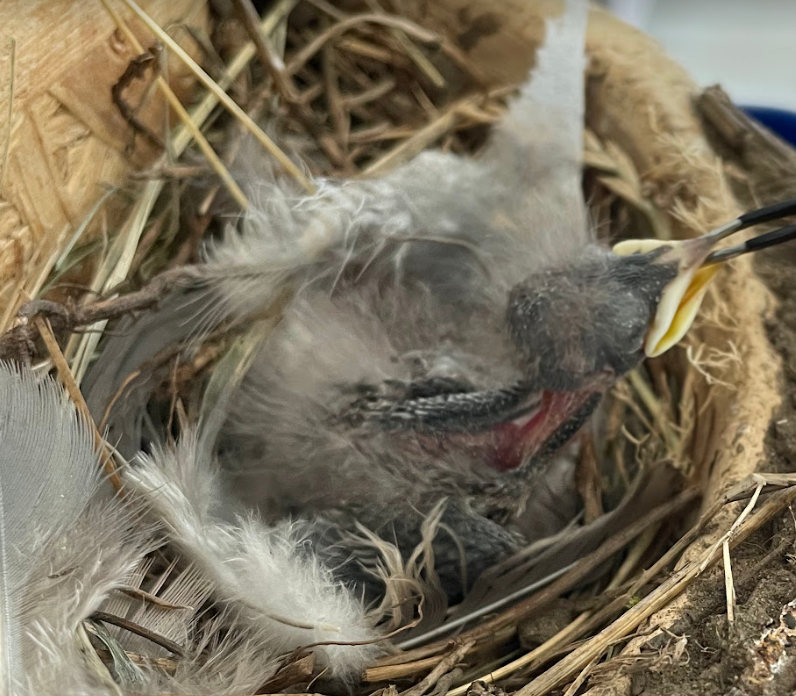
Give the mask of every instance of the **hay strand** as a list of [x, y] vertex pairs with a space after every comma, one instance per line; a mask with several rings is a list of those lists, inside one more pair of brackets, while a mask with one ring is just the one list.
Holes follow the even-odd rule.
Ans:
[[122, 491], [122, 483], [116, 467], [113, 454], [109, 451], [92, 418], [82, 394], [47, 320], [40, 316], [35, 316], [33, 321], [50, 354], [57, 371], [58, 375], [70, 398], [92, 431], [96, 450], [101, 455], [102, 465], [108, 479], [117, 491]]
[[[158, 88], [169, 103], [193, 138], [212, 167], [233, 197], [244, 210], [249, 207], [248, 199], [233, 178], [221, 160], [212, 148], [198, 126], [193, 120], [162, 75], [158, 75], [155, 81]], [[108, 0], [100, 0], [126, 39], [138, 54], [143, 54], [144, 50], [140, 43], [121, 16], [115, 11]], [[165, 32], [160, 31], [165, 36]]]
[[206, 88], [213, 93], [221, 104], [244, 125], [249, 132], [253, 134], [258, 141], [307, 192], [312, 193], [314, 188], [310, 181], [299, 168], [262, 130], [240, 106], [232, 100], [222, 87], [211, 78], [176, 41], [171, 38], [155, 21], [140, 8], [134, 0], [121, 0], [125, 5], [136, 14], [158, 38], [186, 65]]
[[8, 98], [7, 113], [7, 126], [4, 141], [2, 159], [0, 162], [0, 186], [4, 184], [11, 141], [11, 133], [13, 117], [16, 74], [16, 37], [11, 37], [9, 41], [9, 73], [7, 87]]

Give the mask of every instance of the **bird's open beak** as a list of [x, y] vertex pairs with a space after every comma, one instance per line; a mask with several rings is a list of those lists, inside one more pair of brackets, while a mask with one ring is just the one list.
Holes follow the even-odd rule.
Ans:
[[644, 350], [647, 357], [657, 357], [678, 343], [686, 334], [696, 317], [709, 285], [719, 268], [717, 264], [702, 267], [711, 250], [703, 238], [679, 242], [645, 239], [641, 240], [626, 240], [615, 245], [612, 250], [619, 255], [642, 254], [651, 252], [662, 247], [668, 248], [661, 257], [661, 263], [677, 263], [677, 276], [665, 287], [644, 343]]
[[756, 225], [796, 214], [796, 199], [763, 208], [746, 214], [696, 239], [680, 241], [640, 240], [627, 240], [614, 245], [613, 250], [617, 255], [644, 254], [664, 247], [668, 248], [659, 256], [659, 263], [677, 263], [677, 275], [665, 288], [645, 341], [644, 348], [646, 356], [653, 357], [661, 355], [679, 342], [685, 335], [695, 319], [711, 281], [718, 272], [722, 263], [737, 256], [779, 244], [796, 238], [796, 225], [787, 226], [750, 239], [740, 244], [716, 250], [716, 245], [727, 236]]

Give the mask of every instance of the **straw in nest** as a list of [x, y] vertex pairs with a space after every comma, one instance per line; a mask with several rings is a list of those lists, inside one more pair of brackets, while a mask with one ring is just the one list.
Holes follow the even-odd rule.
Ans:
[[[455, 0], [438, 3], [302, 3], [280, 0], [261, 19], [249, 2], [215, 3], [212, 14], [204, 3], [143, 4], [103, 2], [108, 13], [90, 23], [77, 10], [61, 17], [63, 33], [89, 25], [99, 38], [111, 36], [116, 57], [109, 64], [98, 40], [67, 71], [32, 98], [22, 89], [32, 73], [29, 39], [12, 43], [6, 120], [0, 124], [9, 135], [3, 158], [2, 278], [4, 349], [15, 357], [43, 355], [42, 368], [54, 368], [83, 415], [89, 415], [78, 386], [102, 344], [102, 332], [122, 314], [153, 308], [179, 282], [181, 266], [198, 259], [200, 245], [229, 212], [249, 209], [248, 196], [229, 172], [251, 137], [309, 192], [313, 184], [257, 123], [284, 134], [284, 143], [301, 150], [313, 172], [346, 177], [382, 175], [431, 146], [464, 153], [476, 149], [531, 65], [554, 2], [492, 4]], [[791, 477], [755, 474], [772, 414], [779, 401], [776, 383], [779, 362], [765, 336], [762, 320], [770, 297], [748, 263], [742, 261], [719, 280], [701, 324], [683, 347], [631, 374], [615, 389], [607, 413], [607, 443], [598, 453], [588, 435], [582, 441], [579, 490], [590, 522], [621, 497], [636, 469], [673, 462], [686, 488], [611, 536], [543, 587], [450, 635], [381, 659], [363, 672], [361, 692], [403, 690], [412, 696], [489, 692], [494, 683], [528, 696], [564, 686], [572, 695], [589, 679], [598, 686], [612, 668], [643, 651], [652, 633], [666, 633], [689, 601], [687, 590], [713, 563], [724, 562], [728, 617], [734, 610], [731, 552], [796, 499]], [[719, 161], [692, 109], [693, 84], [648, 38], [593, 9], [586, 38], [589, 57], [584, 182], [594, 217], [606, 238], [631, 227], [662, 239], [687, 238], [733, 217], [740, 211]], [[235, 326], [216, 332], [187, 363], [173, 352], [158, 358], [168, 368], [160, 396], [172, 405], [171, 420], [183, 426], [196, 417], [197, 385], [206, 379], [205, 395], [224, 396], [223, 382], [239, 380], [254, 350]], [[178, 588], [197, 603], [208, 601], [212, 590], [189, 569], [178, 569], [175, 555], [157, 553], [135, 569], [125, 592], [165, 614], [186, 609]], [[94, 641], [97, 671], [146, 662], [170, 673], [179, 672], [181, 648], [154, 631], [105, 611], [93, 618], [139, 634], [139, 650], [123, 650], [107, 631]], [[317, 674], [311, 654], [300, 651], [283, 658], [261, 693], [309, 688]], [[67, 327], [56, 336], [42, 317], [16, 318], [24, 301], [45, 296], [70, 302]], [[554, 631], [537, 632], [531, 619], [577, 588], [580, 593]], [[687, 531], [669, 521], [701, 497], [704, 503]], [[119, 482], [110, 445], [93, 431], [110, 479]], [[69, 132], [82, 129], [58, 156], [57, 126]], [[594, 584], [592, 572], [608, 565], [610, 580]], [[189, 108], [185, 86], [189, 75], [198, 96]], [[39, 142], [34, 161], [25, 161], [31, 141]], [[89, 181], [114, 184], [99, 195]], [[101, 173], [93, 165], [100, 154], [107, 158]], [[66, 109], [65, 127], [53, 116]], [[116, 297], [124, 284], [138, 289]], [[213, 613], [202, 627], [212, 633]], [[73, 292], [75, 282], [90, 292]]]

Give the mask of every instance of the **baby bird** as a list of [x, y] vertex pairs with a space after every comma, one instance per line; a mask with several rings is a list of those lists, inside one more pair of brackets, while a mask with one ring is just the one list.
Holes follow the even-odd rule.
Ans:
[[[560, 17], [552, 19], [533, 74], [476, 160], [430, 150], [381, 179], [354, 181], [316, 180], [317, 193], [306, 197], [266, 170], [254, 190], [260, 201], [241, 233], [233, 231], [208, 250], [206, 264], [193, 269], [192, 288], [167, 300], [159, 312], [110, 340], [83, 384], [88, 403], [100, 421], [110, 403], [109, 436], [130, 457], [142, 446], [141, 421], [147, 388], [114, 401], [112, 397], [125, 379], [169, 342], [200, 334], [226, 319], [255, 316], [287, 289], [293, 294], [275, 332], [265, 340], [232, 403], [219, 436], [221, 458], [240, 500], [271, 518], [321, 516], [334, 523], [323, 529], [349, 529], [356, 523], [395, 538], [404, 552], [413, 548], [423, 517], [444, 498], [449, 498], [443, 520], [465, 552], [438, 554], [442, 576], [454, 594], [464, 589], [458, 581], [463, 563], [472, 579], [490, 563], [527, 543], [520, 529], [510, 524], [538, 464], [566, 443], [593, 410], [605, 388], [635, 360], [656, 288], [637, 300], [612, 254], [592, 244], [581, 194], [585, 1], [571, 0]], [[606, 307], [618, 292], [634, 317], [629, 325], [623, 316], [608, 335], [600, 321], [613, 321]], [[561, 321], [575, 305], [579, 316]]]
[[[192, 288], [168, 300], [161, 312], [138, 323], [126, 337], [112, 338], [85, 384], [89, 404], [100, 419], [121, 382], [166, 343], [205, 331], [230, 318], [254, 317], [289, 293], [280, 321], [262, 343], [218, 430], [218, 451], [238, 499], [274, 520], [292, 516], [319, 519], [319, 551], [331, 564], [349, 557], [341, 541], [359, 524], [391, 540], [406, 554], [419, 542], [423, 519], [445, 502], [434, 550], [437, 570], [449, 596], [461, 596], [472, 578], [529, 542], [537, 522], [528, 512], [550, 461], [589, 418], [608, 388], [646, 356], [662, 353], [686, 333], [716, 266], [704, 267], [717, 241], [746, 223], [736, 221], [711, 235], [683, 243], [625, 242], [610, 250], [596, 243], [588, 226], [581, 191], [586, 2], [570, 0], [561, 16], [550, 19], [533, 74], [475, 159], [431, 150], [377, 180], [317, 181], [317, 192], [307, 197], [268, 173], [259, 182], [260, 205], [244, 226], [209, 249], [206, 263], [192, 270]], [[133, 400], [121, 400], [110, 412], [111, 436], [141, 447], [140, 410], [127, 419]]]

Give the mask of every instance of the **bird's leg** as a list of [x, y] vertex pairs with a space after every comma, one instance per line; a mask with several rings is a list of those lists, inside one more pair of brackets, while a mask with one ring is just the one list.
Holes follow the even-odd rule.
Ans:
[[38, 298], [21, 306], [18, 316], [20, 320], [16, 326], [0, 336], [0, 359], [20, 359], [20, 347], [33, 345], [37, 332], [34, 323], [30, 320], [37, 315], [45, 316], [51, 322], [55, 331], [72, 330], [88, 326], [96, 322], [117, 318], [127, 314], [150, 309], [154, 307], [172, 290], [188, 283], [195, 278], [192, 267], [183, 267], [167, 271], [157, 276], [146, 286], [136, 291], [127, 294], [77, 305], [71, 303], [63, 304]]
[[434, 541], [435, 567], [444, 588], [449, 597], [457, 597], [465, 594], [482, 573], [521, 549], [526, 543], [524, 537], [510, 526], [505, 526], [479, 512], [472, 499], [463, 497], [448, 499], [440, 521], [440, 528]]

